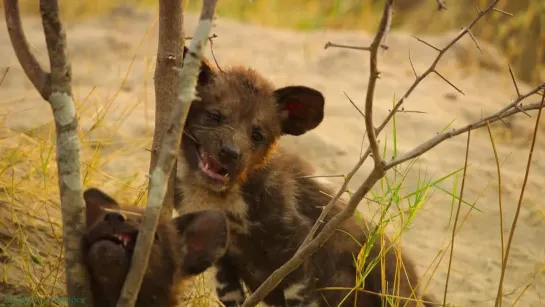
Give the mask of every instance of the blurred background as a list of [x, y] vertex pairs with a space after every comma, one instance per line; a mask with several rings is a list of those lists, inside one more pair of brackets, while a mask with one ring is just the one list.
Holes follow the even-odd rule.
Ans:
[[[373, 31], [378, 24], [385, 0], [218, 0], [217, 16], [276, 28], [288, 28], [305, 31], [324, 29], [343, 29]], [[514, 13], [512, 17], [498, 12], [487, 16], [485, 22], [481, 22], [472, 30], [476, 36], [487, 41], [504, 52], [519, 79], [533, 84], [545, 79], [545, 34], [545, 1], [539, 0], [500, 1], [497, 8], [505, 12]], [[447, 10], [437, 11], [437, 2], [433, 0], [395, 0], [396, 9], [392, 27], [398, 30], [409, 31], [415, 35], [437, 33], [460, 28], [468, 24], [477, 14], [476, 7], [485, 8], [491, 0], [468, 0], [446, 1]], [[152, 7], [157, 5], [158, 0], [102, 0], [90, 1], [60, 0], [62, 14], [66, 21], [84, 18], [107, 12], [123, 3], [139, 7]], [[38, 7], [35, 0], [20, 0], [22, 11], [28, 14], [36, 14]], [[184, 7], [189, 11], [199, 11], [202, 2], [198, 0], [185, 0]]]

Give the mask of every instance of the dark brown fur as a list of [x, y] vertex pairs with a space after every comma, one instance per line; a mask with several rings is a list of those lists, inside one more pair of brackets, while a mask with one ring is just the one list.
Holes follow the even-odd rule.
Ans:
[[[180, 216], [170, 220], [160, 220], [158, 225], [147, 268], [135, 306], [176, 306], [178, 302], [182, 281], [205, 270], [224, 254], [228, 238], [228, 231], [225, 216], [221, 211], [202, 211]], [[87, 231], [84, 236], [83, 247], [85, 262], [90, 274], [94, 305], [104, 307], [116, 305], [129, 268], [136, 239], [142, 220], [143, 210], [135, 207], [120, 207], [115, 200], [97, 189], [92, 188], [83, 192], [87, 210]]]
[[[320, 92], [304, 86], [291, 86], [277, 89], [252, 69], [240, 67], [229, 68], [220, 73], [213, 71], [206, 60], [202, 64], [197, 90], [202, 100], [192, 103], [186, 125], [181, 154], [178, 160], [178, 176], [183, 184], [177, 184], [178, 210], [188, 212], [212, 206], [226, 211], [232, 231], [232, 242], [226, 255], [219, 261], [217, 277], [219, 298], [226, 306], [236, 306], [244, 300], [240, 279], [253, 291], [275, 270], [292, 257], [330, 199], [324, 192], [330, 195], [334, 192], [314, 179], [302, 178], [313, 173], [312, 167], [296, 156], [276, 147], [277, 140], [284, 134], [300, 135], [318, 126], [323, 119], [324, 99]], [[264, 300], [269, 306], [337, 306], [349, 291], [314, 291], [324, 287], [353, 287], [357, 272], [353, 260], [367, 240], [365, 226], [354, 217], [343, 223], [340, 229], [350, 233], [352, 237], [341, 231], [335, 232], [325, 245], [300, 267], [285, 278]], [[365, 280], [366, 291], [382, 293], [380, 261]], [[396, 257], [393, 250], [386, 255], [386, 277], [388, 289], [392, 289], [396, 270]], [[379, 296], [359, 292], [357, 306], [382, 306]], [[399, 293], [386, 292], [398, 296], [410, 296], [411, 290], [402, 269]], [[414, 288], [417, 278], [410, 260], [403, 259], [410, 283]], [[217, 180], [199, 165], [214, 165], [216, 175], [229, 174]], [[373, 260], [379, 253], [380, 248], [378, 243], [373, 248], [367, 260]], [[326, 221], [341, 210], [343, 205], [339, 202]], [[354, 305], [353, 293], [342, 305]]]

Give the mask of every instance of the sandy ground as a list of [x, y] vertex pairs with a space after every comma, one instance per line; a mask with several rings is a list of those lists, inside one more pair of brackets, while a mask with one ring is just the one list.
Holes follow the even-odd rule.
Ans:
[[[74, 78], [74, 93], [80, 109], [82, 131], [86, 132], [84, 161], [92, 161], [94, 147], [99, 143], [100, 166], [90, 171], [98, 174], [85, 186], [99, 186], [117, 196], [131, 193], [129, 199], [134, 199], [148, 169], [151, 134], [154, 115], [153, 75], [157, 40], [154, 13], [127, 12], [66, 25]], [[219, 36], [214, 41], [214, 50], [220, 66], [243, 64], [251, 66], [266, 75], [277, 85], [304, 84], [321, 90], [326, 98], [326, 117], [320, 127], [304, 136], [283, 139], [283, 144], [298, 151], [315, 165], [318, 174], [327, 175], [347, 173], [358, 159], [364, 128], [363, 118], [345, 98], [343, 90], [362, 108], [368, 77], [368, 53], [354, 51], [322, 48], [327, 41], [347, 44], [368, 45], [373, 37], [368, 33], [323, 31], [303, 33], [270, 29], [219, 19], [213, 31]], [[452, 127], [459, 127], [494, 111], [508, 103], [515, 96], [504, 60], [490, 47], [484, 48], [486, 54], [480, 57], [468, 37], [447, 54], [438, 70], [463, 91], [463, 96], [435, 75], [423, 81], [406, 102], [405, 109], [424, 113], [400, 113], [397, 117], [397, 151], [402, 154], [435, 135], [454, 119]], [[497, 175], [492, 148], [485, 128], [472, 134], [470, 156], [464, 199], [478, 208], [470, 213], [456, 238], [449, 289], [448, 300], [458, 306], [493, 306], [500, 274], [501, 254]], [[504, 306], [511, 305], [526, 287], [525, 293], [518, 301], [518, 306], [543, 306], [545, 302], [545, 204], [539, 200], [544, 198], [545, 153], [541, 140], [534, 151], [533, 164], [516, 230], [506, 273]], [[13, 149], [23, 135], [35, 135], [40, 132], [22, 132], [41, 127], [52, 119], [49, 106], [41, 100], [25, 77], [14, 55], [2, 20], [0, 24], [0, 71], [12, 67], [0, 88], [1, 150]], [[380, 123], [392, 105], [392, 99], [401, 97], [415, 79], [408, 58], [409, 51], [417, 72], [424, 72], [437, 52], [414, 40], [409, 33], [391, 33], [388, 42], [390, 49], [380, 56], [379, 66], [382, 73], [376, 90], [375, 121]], [[418, 271], [423, 274], [450, 239], [452, 228], [452, 197], [439, 189], [431, 188], [426, 202], [403, 237], [403, 250], [416, 260]], [[529, 145], [528, 138], [536, 116], [529, 118], [522, 115], [510, 121], [511, 130], [494, 124], [502, 170], [503, 234], [507, 240], [523, 180]], [[445, 142], [420, 158], [408, 175], [402, 194], [414, 191], [419, 174], [427, 180], [436, 180], [463, 167], [466, 135]], [[35, 19], [26, 19], [24, 24], [27, 35], [40, 61], [48, 65], [41, 23]], [[444, 289], [448, 259], [448, 252], [430, 283], [429, 290], [441, 298]], [[444, 46], [456, 33], [425, 38], [435, 46]], [[53, 241], [51, 234], [44, 243], [35, 235], [30, 237], [42, 255]], [[349, 186], [354, 190], [370, 170], [370, 164], [365, 164]], [[377, 204], [361, 202], [361, 209], [370, 218], [377, 218]], [[390, 125], [379, 138], [388, 144], [387, 158], [392, 155], [392, 130]], [[3, 281], [23, 278], [24, 274], [6, 273], [9, 261], [3, 267]], [[51, 232], [47, 224], [33, 224], [23, 228], [45, 233]], [[7, 218], [3, 216], [2, 243], [14, 236], [6, 225]], [[110, 103], [110, 109], [102, 124], [91, 130], [97, 114], [103, 114]], [[192, 35], [195, 24], [195, 16], [186, 14], [187, 35]], [[443, 189], [452, 191], [455, 182], [448, 180], [438, 184]], [[135, 176], [128, 189], [111, 177], [129, 181], [128, 176]], [[46, 214], [43, 208], [33, 209], [38, 221]], [[467, 215], [469, 206], [463, 204], [460, 217]], [[487, 69], [472, 69], [476, 61]], [[9, 181], [9, 173], [3, 173], [3, 182]], [[521, 91], [527, 91], [530, 87], [520, 83]], [[331, 178], [333, 184], [341, 184], [341, 179]], [[52, 215], [58, 215], [58, 209], [50, 209]], [[8, 212], [10, 207], [4, 204], [2, 211]], [[382, 191], [378, 183], [374, 191]], [[398, 169], [403, 173], [407, 164]], [[531, 102], [539, 101], [535, 95]]]

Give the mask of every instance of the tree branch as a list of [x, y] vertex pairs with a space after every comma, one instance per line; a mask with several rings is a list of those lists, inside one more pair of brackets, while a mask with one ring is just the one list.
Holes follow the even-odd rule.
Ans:
[[[467, 32], [463, 31], [458, 35], [442, 49], [438, 49], [439, 53], [430, 66], [423, 75], [418, 76], [415, 70], [409, 53], [409, 60], [415, 76], [415, 80], [402, 97], [398, 101], [394, 107], [376, 130], [376, 135], [378, 136], [392, 118], [399, 110], [405, 101], [419, 84], [430, 74], [435, 71], [435, 68], [443, 56], [460, 38], [464, 36]], [[351, 179], [367, 159], [371, 152], [367, 150], [346, 177], [342, 186], [337, 193], [325, 207], [317, 221], [311, 229], [300, 248], [308, 243], [314, 236], [319, 227], [335, 203], [345, 191]], [[470, 24], [466, 29], [471, 29], [481, 17], [493, 10], [497, 1], [495, 1], [484, 11], [478, 11], [478, 16]], [[366, 49], [360, 49], [369, 51], [370, 46]], [[437, 49], [437, 48], [433, 46], [431, 47]]]
[[[405, 100], [412, 92], [417, 87], [420, 82], [433, 72], [436, 72], [436, 67], [439, 62], [445, 53], [454, 45], [473, 28], [478, 21], [485, 15], [492, 11], [497, 4], [499, 0], [495, 0], [484, 10], [479, 10], [476, 18], [466, 27], [451, 41], [443, 48], [437, 51], [439, 52], [437, 56], [430, 66], [423, 74], [416, 78], [415, 82], [411, 85], [406, 93], [398, 101], [392, 110], [387, 116], [382, 124], [378, 128], [378, 130], [382, 130], [396, 113], [399, 108], [401, 107]], [[422, 40], [417, 38], [420, 41], [437, 50], [437, 48], [430, 45]]]
[[23, 30], [20, 14], [18, 0], [4, 0], [4, 6], [5, 18], [8, 32], [15, 54], [26, 75], [37, 90], [44, 100], [48, 100], [51, 93], [51, 84], [50, 75], [44, 70], [31, 52], [30, 48]]
[[181, 142], [182, 131], [192, 102], [197, 99], [195, 90], [202, 57], [212, 26], [217, 0], [204, 0], [200, 20], [192, 40], [187, 54], [183, 61], [183, 68], [177, 72], [181, 74], [177, 96], [178, 100], [174, 106], [169, 125], [162, 142], [156, 167], [153, 169], [150, 180], [150, 187], [141, 230], [137, 237], [134, 253], [131, 262], [131, 268], [126, 278], [117, 307], [125, 306], [130, 307], [134, 306], [147, 267], [155, 233], [167, 188], [167, 181], [171, 174]]
[[[88, 275], [83, 262], [81, 246], [81, 239], [85, 229], [85, 207], [82, 192], [82, 181], [80, 171], [80, 140], [77, 133], [78, 123], [76, 111], [71, 92], [71, 69], [68, 57], [66, 43], [66, 35], [59, 16], [59, 8], [57, 0], [40, 0], [40, 9], [51, 69], [51, 73], [45, 72], [31, 52], [22, 27], [17, 0], [5, 0], [4, 5], [7, 27], [14, 51], [25, 73], [44, 100], [48, 100], [52, 108], [56, 131], [57, 163], [63, 227], [63, 240], [67, 293], [68, 297], [79, 297], [84, 299], [86, 304], [92, 305], [92, 296], [88, 280]], [[69, 303], [70, 307], [75, 304]]]
[[[158, 162], [159, 156], [159, 150], [169, 125], [170, 116], [177, 102], [177, 93], [180, 80], [180, 75], [172, 67], [181, 67], [184, 42], [182, 0], [159, 0], [159, 20], [158, 43], [156, 66], [154, 78], [155, 98], [155, 123], [150, 160], [150, 164], [149, 173], [151, 174]], [[161, 213], [165, 217], [171, 217], [174, 204], [174, 186], [176, 170], [176, 164], [168, 180], [167, 190]], [[148, 192], [151, 188], [151, 181], [148, 187]]]
[[383, 15], [376, 35], [370, 47], [370, 71], [365, 106], [365, 124], [372, 155], [376, 166], [382, 171], [384, 163], [380, 155], [376, 133], [373, 123], [373, 108], [374, 94], [376, 86], [376, 82], [379, 77], [379, 73], [377, 65], [378, 57], [378, 50], [383, 39], [389, 29], [390, 24], [391, 24], [393, 0], [387, 0], [385, 4]]
[[448, 139], [466, 132], [485, 126], [487, 122], [492, 123], [500, 120], [505, 117], [511, 116], [515, 114], [532, 110], [540, 109], [540, 103], [533, 103], [518, 107], [514, 107], [521, 101], [545, 88], [545, 83], [544, 83], [525, 94], [518, 97], [513, 102], [494, 114], [486, 117], [460, 128], [439, 134], [418, 146], [409, 152], [389, 162], [385, 166], [386, 170], [390, 169], [408, 160], [415, 158], [428, 151], [439, 144]]

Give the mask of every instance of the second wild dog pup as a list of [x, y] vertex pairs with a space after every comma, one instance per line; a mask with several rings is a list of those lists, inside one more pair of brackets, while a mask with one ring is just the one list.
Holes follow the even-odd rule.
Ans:
[[[220, 259], [217, 266], [217, 293], [222, 303], [228, 307], [241, 305], [245, 298], [241, 281], [253, 292], [273, 272], [293, 256], [322, 211], [322, 207], [329, 202], [332, 191], [316, 180], [304, 177], [313, 174], [311, 167], [296, 155], [291, 154], [275, 146], [281, 135], [301, 135], [317, 127], [324, 118], [324, 98], [320, 91], [301, 85], [276, 88], [252, 69], [234, 66], [217, 73], [204, 58], [198, 79], [197, 92], [201, 99], [192, 103], [184, 130], [177, 171], [176, 206], [180, 213], [201, 210], [212, 206], [226, 211], [231, 232], [230, 246], [225, 256]], [[320, 288], [331, 287], [353, 288], [358, 274], [354, 261], [367, 239], [363, 225], [354, 217], [343, 223], [322, 248], [282, 281], [263, 301], [269, 306], [337, 306], [348, 296], [343, 306], [383, 306], [379, 295], [345, 290], [316, 291]], [[396, 275], [398, 261], [392, 249], [386, 255], [384, 277], [381, 272], [380, 261], [365, 279], [365, 290], [382, 294], [384, 280], [387, 294], [402, 297], [410, 297], [417, 278], [409, 259], [403, 259], [405, 270], [401, 267]], [[377, 243], [367, 258], [367, 264], [379, 255], [380, 247]], [[343, 205], [339, 202], [325, 222], [341, 210]], [[414, 306], [410, 300], [406, 306]]]
[[[217, 209], [186, 214], [170, 220], [160, 220], [157, 229], [148, 264], [135, 306], [142, 307], [154, 306], [163, 307], [170, 307], [178, 304], [182, 281], [205, 270], [224, 254], [228, 238], [228, 232], [225, 214]], [[138, 233], [142, 220], [144, 211], [136, 207], [120, 207], [115, 200], [98, 189], [90, 187], [84, 193], [87, 214], [86, 218], [87, 228], [83, 241], [84, 262], [90, 274], [94, 305], [102, 307], [116, 306], [129, 269]]]

